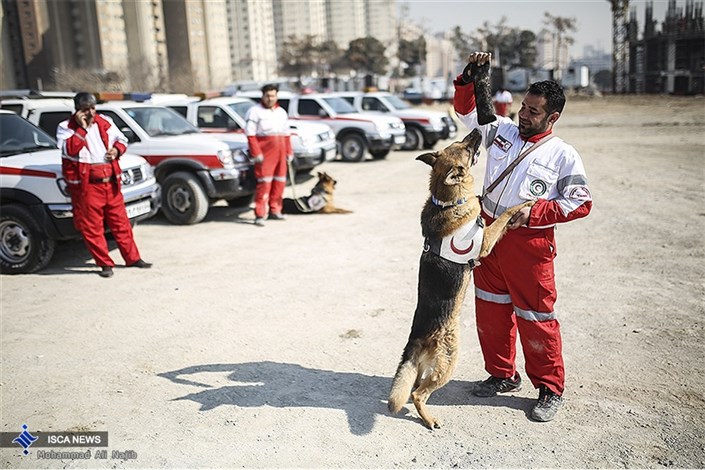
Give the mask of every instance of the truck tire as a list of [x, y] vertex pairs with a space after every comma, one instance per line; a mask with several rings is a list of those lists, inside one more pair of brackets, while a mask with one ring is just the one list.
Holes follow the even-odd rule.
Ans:
[[0, 272], [7, 274], [33, 273], [45, 267], [52, 258], [56, 243], [46, 235], [39, 224], [26, 207], [16, 204], [9, 204], [2, 207], [0, 219]]
[[407, 126], [406, 129], [406, 141], [402, 148], [404, 150], [417, 150], [422, 146], [424, 141], [423, 134], [419, 128]]
[[358, 134], [350, 133], [341, 138], [341, 156], [344, 161], [357, 162], [363, 160], [366, 150], [366, 143], [364, 138]]
[[385, 149], [381, 150], [369, 151], [374, 159], [382, 159], [386, 158], [389, 153], [390, 153], [391, 149]]
[[174, 224], [185, 225], [196, 224], [204, 219], [209, 209], [209, 202], [206, 193], [198, 181], [196, 176], [188, 172], [183, 171], [176, 172], [166, 177], [162, 185], [163, 191], [162, 211], [168, 220]]

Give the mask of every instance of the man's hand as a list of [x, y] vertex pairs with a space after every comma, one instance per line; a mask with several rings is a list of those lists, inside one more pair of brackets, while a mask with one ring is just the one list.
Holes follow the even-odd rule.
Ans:
[[76, 111], [76, 120], [77, 124], [87, 130], [93, 121], [93, 117], [91, 114], [90, 110], [82, 111], [84, 110]]
[[118, 158], [119, 154], [118, 150], [114, 147], [112, 147], [106, 152], [105, 157], [104, 157], [106, 161], [111, 161]]
[[469, 55], [467, 59], [467, 63], [468, 63], [463, 72], [462, 76], [464, 83], [470, 83], [472, 80], [470, 73], [472, 63], [478, 66], [484, 65], [486, 63], [490, 63], [492, 54], [488, 52], [474, 52]]
[[292, 155], [287, 155], [287, 157], [286, 158], [288, 163], [292, 163], [294, 159], [294, 156]]
[[527, 224], [530, 218], [531, 207], [524, 207], [511, 218], [508, 224], [508, 229], [514, 230], [522, 226]]
[[484, 64], [490, 62], [492, 54], [488, 52], [472, 52], [466, 61], [471, 64], [474, 63], [479, 66]]

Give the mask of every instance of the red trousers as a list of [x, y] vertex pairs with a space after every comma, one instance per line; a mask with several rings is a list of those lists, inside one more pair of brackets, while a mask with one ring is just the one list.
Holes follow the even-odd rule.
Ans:
[[108, 244], [104, 233], [106, 223], [110, 230], [125, 262], [128, 266], [138, 261], [141, 257], [134, 241], [132, 229], [127, 215], [122, 194], [115, 183], [109, 182], [105, 183], [89, 183], [85, 192], [72, 197], [74, 209], [74, 223], [76, 227], [82, 234], [85, 244], [98, 266], [114, 266], [115, 264], [109, 255]]
[[277, 157], [265, 156], [263, 162], [255, 164], [254, 170], [257, 183], [255, 193], [255, 216], [262, 219], [267, 213], [267, 209], [274, 214], [281, 214], [283, 202], [283, 195], [286, 184], [287, 168], [287, 161], [285, 156]]
[[473, 272], [476, 298], [476, 324], [486, 370], [491, 376], [507, 378], [515, 374], [516, 338], [518, 330], [525, 359], [526, 372], [535, 388], [544, 385], [556, 393], [563, 394], [565, 377], [560, 326], [553, 309], [557, 296], [555, 285], [553, 260], [556, 255], [553, 228], [543, 229], [522, 228], [510, 230]]

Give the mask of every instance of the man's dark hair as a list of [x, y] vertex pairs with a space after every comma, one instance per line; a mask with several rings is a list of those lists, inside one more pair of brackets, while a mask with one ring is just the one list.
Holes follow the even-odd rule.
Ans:
[[537, 82], [531, 84], [527, 92], [527, 93], [538, 96], [543, 96], [546, 100], [546, 109], [548, 114], [555, 112], [562, 113], [566, 100], [562, 87], [554, 81], [550, 80], [543, 81]]
[[278, 86], [274, 84], [265, 84], [261, 89], [263, 95], [267, 93], [268, 92], [273, 90], [278, 92], [279, 90]]
[[73, 99], [75, 107], [78, 110], [88, 108], [95, 106], [97, 102], [95, 97], [93, 94], [85, 92], [80, 92], [75, 95]]

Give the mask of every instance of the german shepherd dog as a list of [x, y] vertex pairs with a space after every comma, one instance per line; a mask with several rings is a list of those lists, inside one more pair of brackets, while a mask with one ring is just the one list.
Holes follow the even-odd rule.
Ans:
[[[425, 426], [431, 429], [440, 427], [441, 423], [429, 413], [426, 403], [430, 395], [450, 380], [458, 358], [458, 332], [460, 311], [470, 279], [471, 271], [479, 259], [486, 256], [505, 233], [510, 220], [521, 208], [534, 205], [533, 200], [511, 208], [482, 230], [480, 198], [473, 193], [473, 177], [469, 172], [481, 141], [481, 134], [476, 128], [460, 142], [455, 142], [440, 151], [420, 155], [417, 159], [431, 166], [430, 193], [421, 214], [422, 233], [426, 240], [420, 260], [417, 305], [410, 334], [392, 384], [388, 405], [390, 412], [398, 413], [410, 396]], [[450, 245], [455, 253], [469, 253], [471, 249], [466, 246], [471, 237], [472, 260], [451, 261], [434, 252], [433, 245], [440, 246], [440, 254], [444, 245], [438, 240], [444, 240], [446, 249]], [[480, 228], [467, 232], [467, 226]]]
[[334, 204], [334, 192], [337, 181], [325, 172], [317, 172], [318, 181], [312, 190], [309, 196], [294, 199], [288, 198], [283, 198], [283, 212], [290, 214], [320, 213], [325, 214], [344, 214], [351, 213], [352, 211], [335, 207]]

